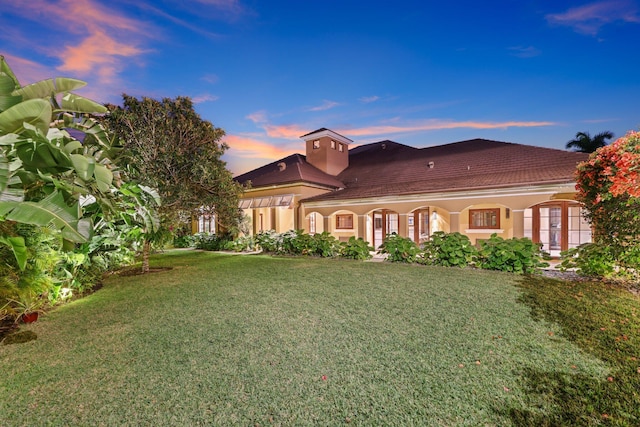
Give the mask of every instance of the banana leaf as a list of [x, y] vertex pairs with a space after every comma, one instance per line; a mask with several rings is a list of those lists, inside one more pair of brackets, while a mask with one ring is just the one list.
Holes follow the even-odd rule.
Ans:
[[50, 103], [42, 99], [31, 99], [17, 104], [6, 110], [0, 113], [0, 133], [5, 134], [14, 133], [19, 134], [25, 130], [25, 123], [30, 124], [40, 131], [43, 135], [47, 134], [52, 116], [52, 109]]

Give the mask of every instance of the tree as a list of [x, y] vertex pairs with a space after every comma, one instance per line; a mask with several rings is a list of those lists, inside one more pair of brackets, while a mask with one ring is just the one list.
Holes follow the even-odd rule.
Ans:
[[242, 186], [235, 182], [221, 157], [229, 146], [221, 142], [225, 132], [203, 119], [195, 112], [192, 101], [188, 97], [166, 98], [159, 100], [146, 97], [139, 99], [123, 94], [123, 107], [109, 105], [110, 114], [105, 117], [106, 126], [123, 141], [124, 148], [122, 152], [127, 173], [133, 179], [147, 186], [158, 189], [163, 204], [160, 208], [161, 223], [168, 227], [189, 220], [203, 209], [215, 210], [218, 226], [229, 231], [237, 226], [240, 216], [238, 201]]
[[598, 149], [607, 145], [607, 140], [611, 139], [615, 136], [612, 132], [608, 131], [600, 132], [592, 138], [588, 132], [578, 132], [575, 138], [566, 144], [566, 149], [572, 149], [579, 152], [590, 153], [594, 152]]
[[588, 160], [578, 165], [577, 176], [577, 200], [583, 203], [587, 209], [587, 217], [591, 222], [594, 229], [594, 238], [596, 242], [607, 244], [622, 250], [640, 238], [640, 132], [631, 131], [610, 145], [602, 147], [592, 154]]

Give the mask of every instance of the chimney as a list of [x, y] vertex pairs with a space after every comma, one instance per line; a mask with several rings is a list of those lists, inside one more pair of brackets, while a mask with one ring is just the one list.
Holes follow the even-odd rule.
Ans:
[[322, 128], [300, 137], [306, 142], [306, 159], [308, 163], [328, 174], [335, 176], [348, 167], [348, 145], [353, 141], [337, 133], [325, 128]]

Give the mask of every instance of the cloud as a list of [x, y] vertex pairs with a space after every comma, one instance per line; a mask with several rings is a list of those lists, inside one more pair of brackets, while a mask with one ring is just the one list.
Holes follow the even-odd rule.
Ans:
[[551, 24], [567, 26], [572, 27], [574, 31], [582, 34], [595, 36], [604, 25], [619, 21], [629, 23], [640, 23], [640, 16], [635, 5], [630, 0], [611, 0], [592, 3], [569, 9], [565, 12], [556, 14], [550, 14], [546, 15], [547, 21]]
[[158, 32], [145, 22], [128, 17], [118, 12], [112, 7], [107, 7], [94, 0], [16, 0], [7, 6], [13, 8], [12, 12], [45, 27], [55, 27], [55, 35], [45, 40], [38, 39], [38, 45], [32, 37], [27, 48], [38, 49], [46, 49], [46, 54], [59, 60], [58, 70], [69, 72], [81, 77], [97, 77], [99, 84], [112, 84], [132, 59], [149, 51], [141, 47], [143, 41]]
[[373, 126], [358, 128], [338, 130], [338, 132], [347, 136], [365, 136], [384, 135], [413, 132], [463, 128], [476, 129], [505, 129], [513, 127], [538, 127], [555, 125], [557, 123], [544, 121], [518, 121], [494, 122], [457, 121], [433, 119], [412, 124], [400, 125], [387, 125]]
[[219, 82], [219, 77], [215, 74], [206, 74], [200, 79], [206, 82], [211, 84], [215, 84]]
[[508, 48], [512, 55], [521, 58], [530, 58], [538, 56], [542, 53], [540, 50], [532, 46], [525, 47], [521, 46], [517, 46]]
[[363, 97], [359, 98], [359, 101], [363, 103], [371, 103], [376, 101], [380, 99], [380, 97], [378, 96], [371, 96], [367, 97]]
[[121, 58], [138, 56], [145, 51], [132, 45], [121, 43], [102, 32], [98, 31], [83, 40], [79, 45], [73, 46], [68, 46], [61, 52], [60, 57], [63, 61], [57, 70], [73, 72], [84, 76], [98, 74], [100, 83], [113, 83], [115, 77], [121, 72], [125, 65]]
[[50, 68], [30, 60], [9, 54], [3, 54], [6, 61], [18, 79], [21, 85], [26, 85], [34, 82], [51, 78], [51, 72]]
[[209, 94], [201, 94], [203, 95], [198, 95], [193, 97], [192, 100], [194, 104], [198, 104], [206, 102], [212, 102], [218, 100], [219, 98], [218, 96]]
[[266, 111], [262, 110], [261, 110], [250, 114], [245, 117], [250, 120], [254, 123], [259, 124], [268, 123]]
[[226, 135], [224, 139], [227, 144], [230, 148], [228, 154], [236, 157], [245, 158], [256, 158], [272, 160], [277, 160], [287, 156], [293, 154], [299, 150], [301, 144], [295, 144], [295, 146], [278, 146], [257, 139], [235, 135]]
[[325, 111], [340, 105], [338, 102], [328, 100], [324, 100], [322, 104], [318, 106], [310, 108], [306, 111]]
[[300, 136], [304, 135], [310, 132], [309, 128], [298, 125], [276, 125], [266, 124], [264, 128], [268, 136], [272, 138], [281, 138], [294, 140], [298, 140]]

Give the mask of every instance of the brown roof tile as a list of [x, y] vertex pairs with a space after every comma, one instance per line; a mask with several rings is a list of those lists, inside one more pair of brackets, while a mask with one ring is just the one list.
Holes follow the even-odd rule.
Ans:
[[344, 189], [306, 199], [308, 201], [348, 199], [436, 192], [494, 188], [532, 184], [569, 182], [573, 180], [576, 164], [589, 156], [581, 153], [480, 139], [474, 139], [433, 147], [419, 149], [388, 141], [365, 145], [350, 150], [349, 165], [338, 177], [345, 185]]
[[244, 184], [250, 181], [252, 188], [267, 186], [288, 184], [298, 182], [304, 182], [321, 185], [336, 189], [344, 187], [343, 183], [335, 177], [327, 174], [306, 162], [306, 157], [299, 154], [295, 154], [285, 158], [258, 168], [234, 178], [239, 183]]

